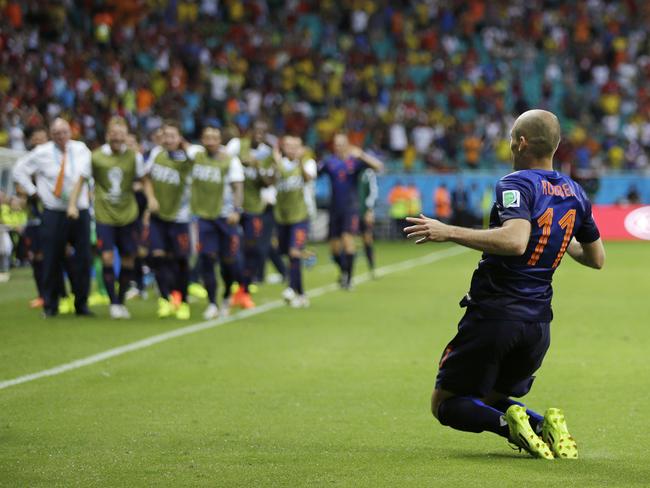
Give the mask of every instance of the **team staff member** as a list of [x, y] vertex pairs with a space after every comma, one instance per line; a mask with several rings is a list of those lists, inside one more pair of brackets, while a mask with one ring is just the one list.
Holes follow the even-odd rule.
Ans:
[[192, 174], [192, 185], [191, 206], [193, 214], [198, 217], [199, 245], [199, 259], [201, 274], [208, 296], [209, 304], [203, 315], [205, 319], [213, 319], [219, 315], [216, 297], [217, 285], [214, 268], [218, 259], [224, 283], [224, 290], [221, 314], [227, 315], [231, 305], [238, 305], [244, 308], [252, 308], [241, 302], [235, 303], [230, 294], [233, 283], [240, 278], [241, 273], [238, 256], [240, 245], [239, 226], [243, 193], [244, 171], [239, 159], [231, 155], [221, 143], [221, 131], [214, 127], [207, 127], [203, 130], [201, 141], [205, 148], [198, 147], [195, 157], [195, 163]]
[[[83, 142], [71, 140], [70, 123], [58, 117], [51, 126], [51, 141], [38, 146], [14, 167], [14, 178], [30, 198], [37, 196], [41, 199], [44, 209], [42, 216], [40, 237], [44, 243], [43, 252], [43, 281], [44, 317], [50, 317], [57, 314], [63, 261], [65, 257], [66, 244], [70, 243], [74, 249], [74, 267], [70, 271], [70, 277], [75, 298], [75, 310], [77, 315], [92, 315], [87, 306], [90, 277], [90, 226], [88, 185], [84, 182], [91, 176], [91, 152]], [[79, 214], [75, 220], [68, 217], [67, 209], [74, 195]], [[33, 176], [36, 180], [36, 185], [32, 181]]]
[[[187, 300], [187, 290], [189, 278], [189, 264], [190, 246], [189, 223], [191, 219], [190, 200], [191, 173], [194, 162], [188, 153], [189, 145], [182, 139], [178, 126], [167, 124], [163, 127], [162, 138], [162, 145], [153, 149], [148, 162], [149, 179], [145, 180], [145, 189], [150, 184], [152, 188], [145, 191], [152, 196], [149, 204], [152, 210], [150, 221], [150, 247], [153, 265], [160, 294], [158, 305], [158, 317], [163, 318], [168, 317], [175, 313], [177, 318], [184, 320], [190, 319], [190, 310]], [[179, 289], [183, 298], [177, 309], [170, 301], [172, 289]]]
[[[32, 199], [27, 205], [28, 221], [23, 234], [23, 239], [27, 253], [27, 257], [32, 267], [33, 275], [37, 290], [39, 296], [30, 302], [30, 308], [42, 308], [44, 304], [42, 286], [43, 254], [42, 244], [40, 238], [40, 227], [42, 210], [40, 203]], [[24, 131], [31, 151], [37, 146], [48, 142], [48, 137], [46, 129], [42, 127], [38, 127]], [[19, 189], [19, 193], [24, 193], [23, 189]]]
[[309, 301], [304, 292], [302, 278], [302, 254], [306, 243], [309, 224], [308, 208], [305, 199], [305, 185], [317, 177], [317, 168], [314, 160], [303, 158], [303, 148], [301, 138], [293, 136], [285, 136], [281, 143], [282, 152], [276, 147], [273, 154], [277, 193], [277, 202], [274, 209], [277, 225], [280, 253], [289, 256], [289, 286], [283, 293], [283, 297], [288, 304], [294, 308], [309, 307]]
[[[145, 168], [142, 156], [126, 146], [128, 132], [126, 122], [123, 118], [117, 117], [110, 120], [107, 129], [107, 143], [92, 153], [92, 174], [94, 181], [94, 203], [97, 239], [97, 246], [101, 254], [103, 279], [110, 302], [110, 316], [114, 319], [127, 319], [131, 316], [124, 304], [124, 298], [133, 276], [135, 256], [137, 251], [137, 227], [135, 222], [138, 216], [138, 208], [133, 187], [134, 181], [145, 177]], [[114, 263], [114, 250], [116, 246], [120, 254], [119, 290], [116, 294]], [[68, 214], [74, 217], [78, 212], [72, 200], [69, 205]], [[151, 185], [147, 185], [147, 189], [151, 190]]]
[[254, 125], [252, 137], [243, 137], [239, 139], [239, 156], [244, 168], [244, 183], [243, 212], [241, 222], [243, 233], [243, 254], [244, 260], [241, 287], [233, 298], [233, 302], [245, 308], [251, 308], [254, 304], [249, 294], [249, 288], [255, 277], [257, 270], [261, 267], [262, 253], [262, 239], [264, 231], [263, 213], [265, 205], [260, 192], [272, 182], [273, 170], [271, 169], [272, 149], [267, 143], [267, 123], [258, 120]]

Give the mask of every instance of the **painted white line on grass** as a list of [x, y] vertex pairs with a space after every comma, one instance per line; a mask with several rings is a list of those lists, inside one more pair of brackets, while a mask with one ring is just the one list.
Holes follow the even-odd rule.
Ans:
[[[235, 321], [257, 315], [285, 306], [284, 301], [276, 300], [261, 305], [255, 308], [238, 312], [230, 316], [211, 320], [180, 328], [156, 335], [128, 344], [48, 369], [8, 380], [0, 381], [0, 390], [46, 377], [59, 375], [68, 371], [90, 365], [130, 352], [146, 348], [159, 343], [223, 325]], [[468, 249], [459, 246], [455, 246], [444, 250], [431, 253], [421, 257], [415, 258], [384, 266], [376, 270], [376, 276], [383, 276], [428, 264], [466, 252]], [[336, 283], [309, 290], [307, 294], [311, 299], [340, 289]], [[371, 279], [369, 272], [354, 278], [354, 284], [361, 284]]]

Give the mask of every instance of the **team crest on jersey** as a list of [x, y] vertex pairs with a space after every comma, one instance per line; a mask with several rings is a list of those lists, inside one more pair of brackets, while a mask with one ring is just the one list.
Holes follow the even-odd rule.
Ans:
[[502, 193], [503, 208], [515, 207], [520, 207], [520, 192], [517, 190], [507, 190]]

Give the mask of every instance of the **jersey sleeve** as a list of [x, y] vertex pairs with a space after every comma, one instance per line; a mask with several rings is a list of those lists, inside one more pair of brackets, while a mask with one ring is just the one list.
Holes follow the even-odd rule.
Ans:
[[145, 174], [149, 174], [151, 171], [155, 160], [158, 155], [162, 152], [163, 152], [163, 148], [160, 146], [155, 146], [150, 152], [148, 157], [145, 162], [144, 168], [145, 170]]
[[196, 144], [192, 144], [187, 148], [186, 153], [189, 159], [193, 161], [195, 160], [198, 153], [201, 152], [205, 151], [205, 149], [203, 146]]
[[585, 202], [585, 214], [581, 225], [575, 233], [575, 237], [578, 242], [587, 244], [595, 241], [600, 238], [599, 230], [593, 218], [591, 203], [584, 194]]
[[147, 173], [147, 169], [143, 156], [139, 153], [135, 153], [135, 175], [137, 179], [143, 178]]
[[316, 162], [312, 159], [308, 159], [304, 164], [304, 170], [307, 175], [312, 179], [315, 179], [317, 176], [317, 166]]
[[509, 175], [499, 180], [496, 186], [496, 204], [500, 221], [504, 222], [511, 219], [524, 219], [531, 222], [534, 204], [534, 196], [532, 184], [526, 180], [512, 175]]
[[228, 178], [229, 183], [239, 183], [244, 182], [245, 176], [243, 166], [241, 162], [238, 157], [232, 157], [231, 162], [229, 167]]
[[226, 153], [232, 157], [239, 156], [239, 155], [241, 151], [241, 140], [238, 138], [232, 138], [226, 145]]

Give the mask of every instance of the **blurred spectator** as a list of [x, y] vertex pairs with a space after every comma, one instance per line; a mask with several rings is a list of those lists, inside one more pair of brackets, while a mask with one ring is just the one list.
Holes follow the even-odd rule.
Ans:
[[471, 218], [469, 212], [469, 199], [468, 194], [464, 186], [462, 179], [459, 178], [454, 189], [453, 189], [451, 194], [452, 208], [452, 215], [451, 222], [453, 225], [464, 226], [471, 226]]
[[401, 182], [399, 180], [391, 189], [388, 195], [389, 211], [389, 215], [393, 223], [393, 228], [392, 237], [403, 237], [402, 230], [404, 227], [405, 220], [409, 215], [409, 188]]
[[0, 145], [21, 147], [23, 130], [61, 116], [70, 118], [77, 135], [93, 147], [103, 139], [107, 119], [114, 114], [125, 116], [143, 145], [165, 118], [178, 118], [187, 138], [194, 138], [207, 122], [245, 130], [258, 115], [267, 118], [274, 133], [299, 133], [319, 152], [326, 151], [333, 133], [342, 130], [417, 170], [423, 166], [441, 172], [465, 166], [478, 169], [509, 165], [509, 130], [514, 115], [530, 107], [543, 107], [558, 114], [566, 137], [557, 163], [567, 170], [648, 169], [650, 158], [650, 49], [650, 7], [647, 2], [594, 0], [574, 3], [516, 0], [501, 2], [451, 0], [444, 2], [413, 0], [392, 3], [385, 0], [299, 1], [261, 0], [113, 0], [109, 2], [33, 1], [0, 0]]
[[444, 183], [443, 183], [434, 190], [434, 201], [435, 217], [439, 220], [445, 223], [449, 222], [452, 214], [451, 197], [449, 191]]

